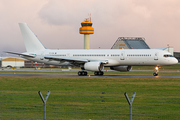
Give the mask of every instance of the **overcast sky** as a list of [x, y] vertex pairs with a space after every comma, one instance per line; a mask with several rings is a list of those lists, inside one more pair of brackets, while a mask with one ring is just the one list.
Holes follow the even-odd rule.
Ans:
[[174, 48], [174, 51], [180, 51], [180, 0], [0, 0], [0, 46], [0, 52], [1, 56], [5, 56], [4, 51], [26, 52], [25, 47], [22, 38], [18, 23], [23, 22], [27, 23], [32, 30], [38, 37], [45, 47], [51, 49], [83, 49], [84, 43], [84, 36], [79, 33], [80, 23], [84, 21], [85, 18], [87, 18], [89, 13], [91, 13], [94, 30], [94, 34], [90, 36], [90, 49], [96, 49], [100, 47], [102, 49], [110, 49], [118, 37], [144, 37], [146, 41], [150, 48], [163, 48], [167, 47], [167, 43]]

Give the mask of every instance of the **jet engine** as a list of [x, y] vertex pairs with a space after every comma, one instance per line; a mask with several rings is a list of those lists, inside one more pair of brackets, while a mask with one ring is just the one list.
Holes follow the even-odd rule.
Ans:
[[85, 70], [94, 71], [102, 71], [104, 68], [104, 64], [101, 62], [88, 62], [84, 64], [84, 68]]
[[132, 70], [132, 66], [117, 66], [113, 67], [110, 67], [111, 70], [114, 70], [122, 72], [127, 72]]

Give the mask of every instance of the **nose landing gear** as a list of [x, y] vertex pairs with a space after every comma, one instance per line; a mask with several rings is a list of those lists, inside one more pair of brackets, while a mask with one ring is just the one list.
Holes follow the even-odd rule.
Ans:
[[156, 66], [154, 70], [153, 76], [158, 76], [159, 66]]

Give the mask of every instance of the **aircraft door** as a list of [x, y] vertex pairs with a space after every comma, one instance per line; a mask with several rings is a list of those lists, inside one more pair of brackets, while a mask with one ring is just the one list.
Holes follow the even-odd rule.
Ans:
[[156, 52], [154, 58], [154, 60], [158, 60], [158, 52]]
[[121, 53], [120, 59], [123, 60], [125, 59], [125, 52], [124, 51], [122, 52]]
[[45, 56], [44, 52], [41, 52], [41, 55], [40, 60], [44, 60], [44, 57], [42, 56]]

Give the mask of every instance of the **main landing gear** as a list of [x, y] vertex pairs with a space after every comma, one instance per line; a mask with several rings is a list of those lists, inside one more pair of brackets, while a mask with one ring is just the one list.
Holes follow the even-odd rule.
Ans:
[[153, 76], [158, 76], [158, 74], [159, 66], [156, 66], [154, 71]]
[[80, 76], [87, 76], [88, 73], [85, 71], [79, 71], [78, 74]]
[[100, 71], [96, 71], [95, 70], [94, 75], [104, 75], [104, 72]]
[[[79, 71], [78, 74], [78, 76], [87, 76], [88, 73], [85, 71]], [[105, 75], [104, 74], [104, 72], [100, 71], [96, 71], [95, 70], [94, 75], [99, 76]]]

